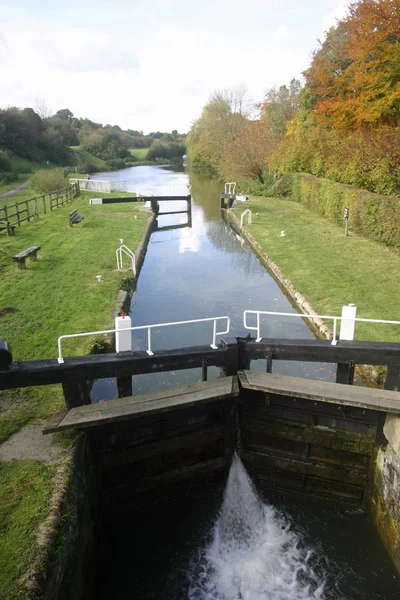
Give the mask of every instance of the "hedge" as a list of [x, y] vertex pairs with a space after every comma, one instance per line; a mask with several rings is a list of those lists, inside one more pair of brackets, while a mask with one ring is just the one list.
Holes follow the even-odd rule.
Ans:
[[290, 175], [292, 182], [292, 199], [302, 204], [311, 210], [325, 217], [329, 220], [344, 227], [344, 208], [349, 208], [349, 230], [390, 246], [400, 247], [400, 198], [380, 195], [353, 186], [342, 184], [303, 173], [294, 173]]

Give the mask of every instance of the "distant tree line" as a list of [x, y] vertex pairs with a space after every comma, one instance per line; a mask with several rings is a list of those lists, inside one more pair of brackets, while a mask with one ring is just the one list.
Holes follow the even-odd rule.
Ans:
[[[94, 156], [106, 161], [108, 169], [121, 168], [139, 160], [128, 151], [133, 148], [148, 148], [147, 161], [180, 159], [185, 152], [185, 134], [179, 134], [176, 129], [172, 133], [156, 132], [145, 135], [140, 131], [130, 129], [124, 130], [117, 125], [103, 125], [85, 118], [76, 118], [69, 109], [63, 109], [50, 116], [40, 115], [31, 108], [20, 109], [15, 107], [0, 109], [0, 180], [13, 180], [19, 169], [12, 157], [19, 157], [33, 163], [47, 162], [62, 166], [73, 165], [77, 158], [76, 153], [71, 152], [70, 147], [79, 146]], [[96, 164], [88, 159], [82, 158], [79, 167], [84, 173], [96, 170]], [[19, 168], [26, 172], [26, 165]]]
[[243, 89], [218, 91], [213, 95], [188, 135], [188, 154], [192, 164], [209, 164], [224, 178], [241, 177], [254, 179], [261, 185], [269, 183], [271, 172], [276, 176], [286, 172], [304, 172], [363, 187], [378, 193], [397, 194], [400, 190], [400, 6], [399, 0], [357, 0], [350, 5], [347, 16], [328, 31], [318, 50], [314, 52], [310, 67], [304, 73], [305, 85], [294, 79], [287, 85], [268, 90], [262, 104], [249, 106]]

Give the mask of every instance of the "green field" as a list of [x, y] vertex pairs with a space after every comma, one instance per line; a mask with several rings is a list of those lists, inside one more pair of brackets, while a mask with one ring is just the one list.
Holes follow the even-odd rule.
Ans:
[[138, 159], [136, 160], [142, 161], [146, 160], [146, 158], [149, 148], [132, 148], [134, 149], [129, 149], [130, 154], [135, 157]]
[[[400, 252], [352, 233], [346, 238], [343, 228], [331, 223], [295, 202], [273, 198], [251, 197], [249, 203], [233, 210], [238, 219], [245, 208], [251, 208], [254, 220], [248, 230], [283, 273], [308, 300], [319, 314], [340, 315], [342, 306], [353, 302], [358, 308], [357, 317], [362, 318], [400, 320], [400, 301], [398, 275], [400, 271]], [[397, 342], [400, 338], [400, 326], [363, 324], [356, 324], [356, 339]], [[280, 236], [282, 229], [286, 234], [285, 238]], [[331, 327], [333, 322], [327, 322]]]

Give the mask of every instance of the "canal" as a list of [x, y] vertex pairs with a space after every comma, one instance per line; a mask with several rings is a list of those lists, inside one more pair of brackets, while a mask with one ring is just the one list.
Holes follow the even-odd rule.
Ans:
[[[340, 600], [395, 599], [400, 598], [400, 583], [389, 558], [366, 514], [362, 510], [272, 495], [260, 499], [240, 461], [236, 459], [232, 466], [229, 482], [225, 490], [218, 489], [199, 498], [197, 502], [183, 500], [178, 506], [144, 516], [119, 517], [117, 508], [111, 515], [102, 515], [102, 530], [98, 547], [95, 598], [147, 600], [151, 598], [205, 600], [286, 600], [319, 598]], [[200, 174], [182, 172], [167, 168], [145, 166], [96, 175], [96, 179], [126, 180], [126, 191], [157, 195], [192, 194], [192, 224], [188, 228], [185, 214], [160, 216], [157, 224], [165, 230], [152, 233], [131, 308], [132, 326], [230, 315], [232, 332], [243, 332], [243, 310], [250, 309], [289, 312], [297, 312], [277, 284], [250, 249], [246, 247], [221, 217], [219, 206], [220, 183]], [[211, 343], [212, 324], [192, 325], [156, 329], [152, 344], [154, 350]], [[133, 377], [133, 389], [136, 394], [201, 380], [200, 369]], [[267, 319], [263, 322], [262, 336], [309, 339], [314, 336], [301, 319]], [[334, 380], [335, 372], [331, 365], [282, 362], [273, 368], [275, 373]], [[94, 385], [93, 401], [116, 397], [116, 382], [112, 379]], [[182, 211], [186, 204], [162, 203], [161, 211]], [[136, 349], [145, 349], [146, 336], [135, 334], [133, 344]], [[265, 370], [265, 361], [252, 363], [252, 369]], [[209, 369], [209, 379], [219, 377], [218, 369]], [[180, 224], [182, 229], [166, 229]]]

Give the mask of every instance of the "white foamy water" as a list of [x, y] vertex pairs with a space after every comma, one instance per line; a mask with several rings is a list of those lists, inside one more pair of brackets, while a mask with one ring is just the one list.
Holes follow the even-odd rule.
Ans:
[[281, 516], [273, 507], [262, 502], [248, 474], [238, 456], [235, 455], [232, 463], [221, 509], [215, 524], [211, 542], [201, 552], [190, 573], [189, 600], [305, 600], [324, 599], [324, 582], [312, 569], [312, 552], [302, 546], [298, 536], [290, 530], [290, 523]]

